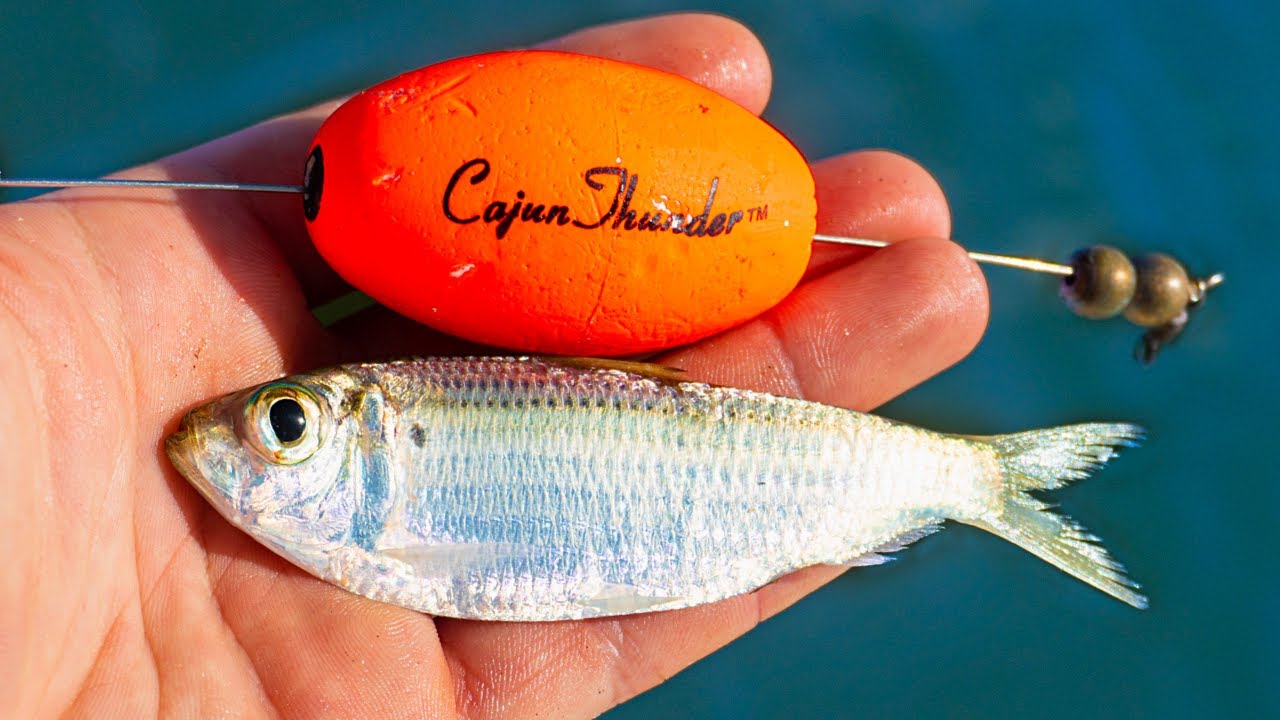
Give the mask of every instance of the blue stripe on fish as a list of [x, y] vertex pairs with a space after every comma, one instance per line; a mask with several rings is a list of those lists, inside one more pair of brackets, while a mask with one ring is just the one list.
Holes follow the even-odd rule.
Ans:
[[386, 403], [381, 391], [370, 390], [362, 393], [357, 403], [356, 414], [364, 431], [355, 447], [353, 464], [357, 469], [353, 476], [360, 478], [358, 501], [352, 518], [351, 541], [358, 547], [371, 552], [375, 550], [377, 540], [386, 527], [388, 515], [391, 507], [390, 488], [391, 463], [389, 457], [392, 445], [388, 441]]

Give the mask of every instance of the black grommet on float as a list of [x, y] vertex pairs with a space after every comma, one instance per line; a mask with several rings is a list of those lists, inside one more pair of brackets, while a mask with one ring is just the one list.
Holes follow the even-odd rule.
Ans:
[[319, 214], [324, 181], [324, 166], [322, 148], [317, 144], [308, 157], [305, 167], [302, 197], [305, 218], [309, 221], [314, 221]]

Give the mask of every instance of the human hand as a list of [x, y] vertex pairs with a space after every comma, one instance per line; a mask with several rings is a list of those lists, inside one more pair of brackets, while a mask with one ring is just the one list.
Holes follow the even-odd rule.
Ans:
[[[0, 715], [20, 717], [66, 714], [343, 717], [588, 717], [645, 691], [840, 573], [824, 566], [795, 573], [751, 594], [688, 610], [577, 622], [516, 624], [438, 619], [348, 594], [294, 568], [222, 520], [169, 465], [161, 444], [184, 410], [211, 397], [284, 374], [346, 360], [451, 352], [461, 344], [378, 308], [325, 329], [309, 310], [347, 290], [310, 247], [296, 197], [98, 190], [67, 191], [0, 208], [0, 486], [0, 545], [7, 549], [0, 592]], [[981, 274], [958, 247], [941, 239], [913, 239], [877, 252], [818, 247], [804, 283], [778, 307], [751, 323], [657, 360], [685, 368], [700, 379], [868, 410], [948, 366], [970, 350], [986, 322], [986, 296]], [[768, 62], [756, 38], [731, 20], [707, 16], [670, 16], [595, 28], [555, 41], [549, 46], [648, 64], [688, 76], [759, 112], [770, 90]], [[861, 151], [815, 163], [821, 232], [898, 240], [948, 236], [949, 219], [944, 197], [930, 176], [916, 164], [890, 153]], [[131, 177], [273, 181], [296, 171], [328, 106], [281, 118], [131, 172]]]

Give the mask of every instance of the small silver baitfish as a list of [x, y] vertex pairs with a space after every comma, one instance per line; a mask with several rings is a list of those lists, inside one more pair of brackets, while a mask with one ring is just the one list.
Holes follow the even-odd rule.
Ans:
[[633, 362], [521, 358], [442, 358], [352, 365], [302, 374], [229, 395], [189, 412], [165, 446], [177, 468], [230, 522], [311, 574], [361, 595], [436, 615], [489, 620], [550, 621], [683, 608], [746, 593], [798, 568], [819, 564], [868, 565], [938, 529], [948, 519], [977, 526], [1017, 544], [1072, 575], [1138, 608], [1148, 601], [1091, 534], [1028, 494], [1081, 478], [1140, 436], [1140, 429], [1127, 424], [1085, 424], [988, 437], [939, 434], [839, 407], [681, 380], [679, 371]]

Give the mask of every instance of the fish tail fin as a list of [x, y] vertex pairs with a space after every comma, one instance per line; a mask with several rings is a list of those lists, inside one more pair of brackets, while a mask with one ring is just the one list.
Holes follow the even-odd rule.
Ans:
[[994, 449], [1001, 472], [1002, 508], [998, 515], [962, 521], [986, 530], [1019, 546], [1069, 574], [1136, 608], [1145, 609], [1149, 600], [1138, 591], [1140, 586], [1127, 576], [1124, 567], [1110, 556], [1097, 537], [1067, 517], [1052, 511], [1050, 505], [1032, 496], [1031, 491], [1057, 489], [1088, 475], [1116, 455], [1118, 447], [1133, 447], [1143, 436], [1143, 430], [1135, 425], [1090, 423], [979, 438]]

